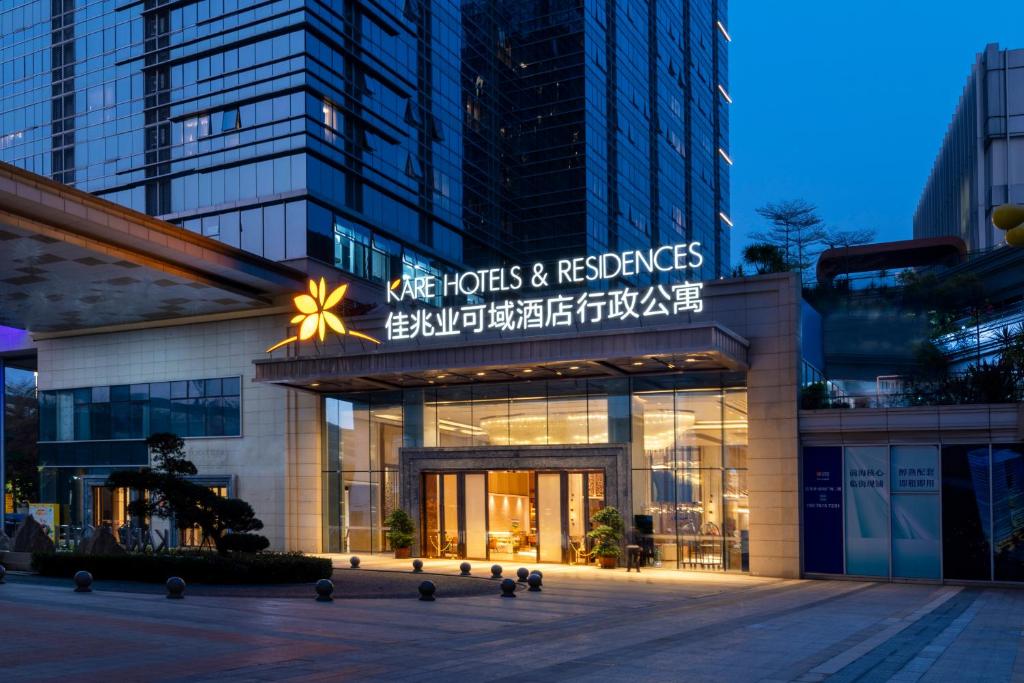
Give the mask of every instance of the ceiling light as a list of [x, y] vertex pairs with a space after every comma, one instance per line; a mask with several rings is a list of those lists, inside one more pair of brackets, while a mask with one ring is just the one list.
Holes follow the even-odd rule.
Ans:
[[319, 382], [315, 382], [308, 385], [311, 387], [319, 387], [320, 385], [320, 383]]
[[570, 366], [569, 369], [572, 370], [579, 370], [579, 366]]
[[527, 368], [523, 370], [523, 373], [527, 374], [533, 372], [533, 369], [529, 368]]
[[439, 379], [442, 379], [448, 376], [445, 374], [440, 374], [436, 376], [438, 380]]
[[484, 371], [480, 371], [476, 373], [475, 372], [476, 376], [482, 376], [486, 374]]
[[686, 357], [685, 362], [690, 363], [697, 362], [697, 359], [695, 358], [687, 358]]
[[634, 366], [639, 366], [643, 365], [643, 361], [636, 361], [631, 364]]

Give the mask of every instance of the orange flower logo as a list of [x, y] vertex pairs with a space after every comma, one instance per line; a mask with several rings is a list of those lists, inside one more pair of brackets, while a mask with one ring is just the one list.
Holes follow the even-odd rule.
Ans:
[[330, 310], [342, 302], [348, 287], [347, 283], [341, 285], [328, 294], [325, 279], [321, 277], [319, 284], [314, 280], [309, 280], [309, 294], [301, 294], [294, 297], [294, 303], [299, 313], [291, 319], [290, 324], [300, 324], [298, 335], [287, 338], [267, 349], [267, 354], [289, 343], [308, 340], [316, 335], [323, 342], [328, 328], [341, 335], [348, 334], [380, 345], [379, 340], [362, 333], [346, 328], [339, 316]]

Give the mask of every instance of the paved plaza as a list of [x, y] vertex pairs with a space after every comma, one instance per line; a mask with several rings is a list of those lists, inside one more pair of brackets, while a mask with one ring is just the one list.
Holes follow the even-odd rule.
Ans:
[[[598, 680], [651, 681], [1024, 681], [1024, 592], [1009, 589], [830, 581], [803, 581], [645, 570], [641, 575], [582, 568], [545, 567], [543, 592], [518, 591], [516, 599], [502, 599], [495, 581], [491, 593], [423, 602], [413, 599], [343, 599], [321, 604], [308, 597], [190, 595], [183, 601], [165, 600], [160, 593], [104, 589], [85, 594], [74, 593], [69, 585], [16, 576], [0, 587], [0, 616], [4, 625], [0, 681], [358, 680], [531, 681]], [[404, 567], [408, 564], [370, 560], [359, 573]], [[435, 562], [427, 568], [453, 577], [455, 563]], [[335, 577], [339, 594], [352, 570], [339, 568]], [[457, 578], [481, 583], [487, 578]]]

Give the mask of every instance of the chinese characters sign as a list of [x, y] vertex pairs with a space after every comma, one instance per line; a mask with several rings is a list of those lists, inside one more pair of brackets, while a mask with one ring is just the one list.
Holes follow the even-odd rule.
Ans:
[[842, 451], [840, 447], [805, 447], [803, 451], [803, 491], [805, 550], [804, 567], [806, 572], [840, 574], [844, 571], [843, 548], [843, 494]]
[[[666, 318], [686, 312], [699, 313], [703, 310], [702, 283], [685, 280], [681, 283], [640, 288], [624, 287], [607, 291], [589, 291], [530, 296], [530, 290], [549, 290], [553, 286], [580, 286], [590, 282], [658, 272], [685, 271], [699, 267], [703, 261], [699, 251], [700, 243], [694, 242], [648, 250], [559, 260], [552, 271], [543, 263], [534, 263], [527, 274], [521, 266], [395, 280], [388, 289], [387, 301], [395, 306], [386, 320], [386, 337], [393, 341], [498, 331], [504, 332], [566, 328], [619, 321]], [[420, 299], [470, 297], [506, 292], [518, 294], [519, 298], [497, 299], [490, 302], [401, 310], [396, 305]]]

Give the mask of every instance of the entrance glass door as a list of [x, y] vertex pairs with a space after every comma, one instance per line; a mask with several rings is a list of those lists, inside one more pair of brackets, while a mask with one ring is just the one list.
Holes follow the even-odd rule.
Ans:
[[423, 475], [422, 542], [421, 551], [427, 558], [465, 558], [512, 562], [589, 563], [588, 542], [589, 520], [604, 504], [604, 473], [599, 471], [549, 471], [494, 470], [485, 472], [461, 472], [429, 473]]
[[537, 493], [539, 557], [540, 562], [563, 563], [564, 546], [563, 521], [562, 509], [563, 505], [562, 486], [562, 473], [537, 473]]

